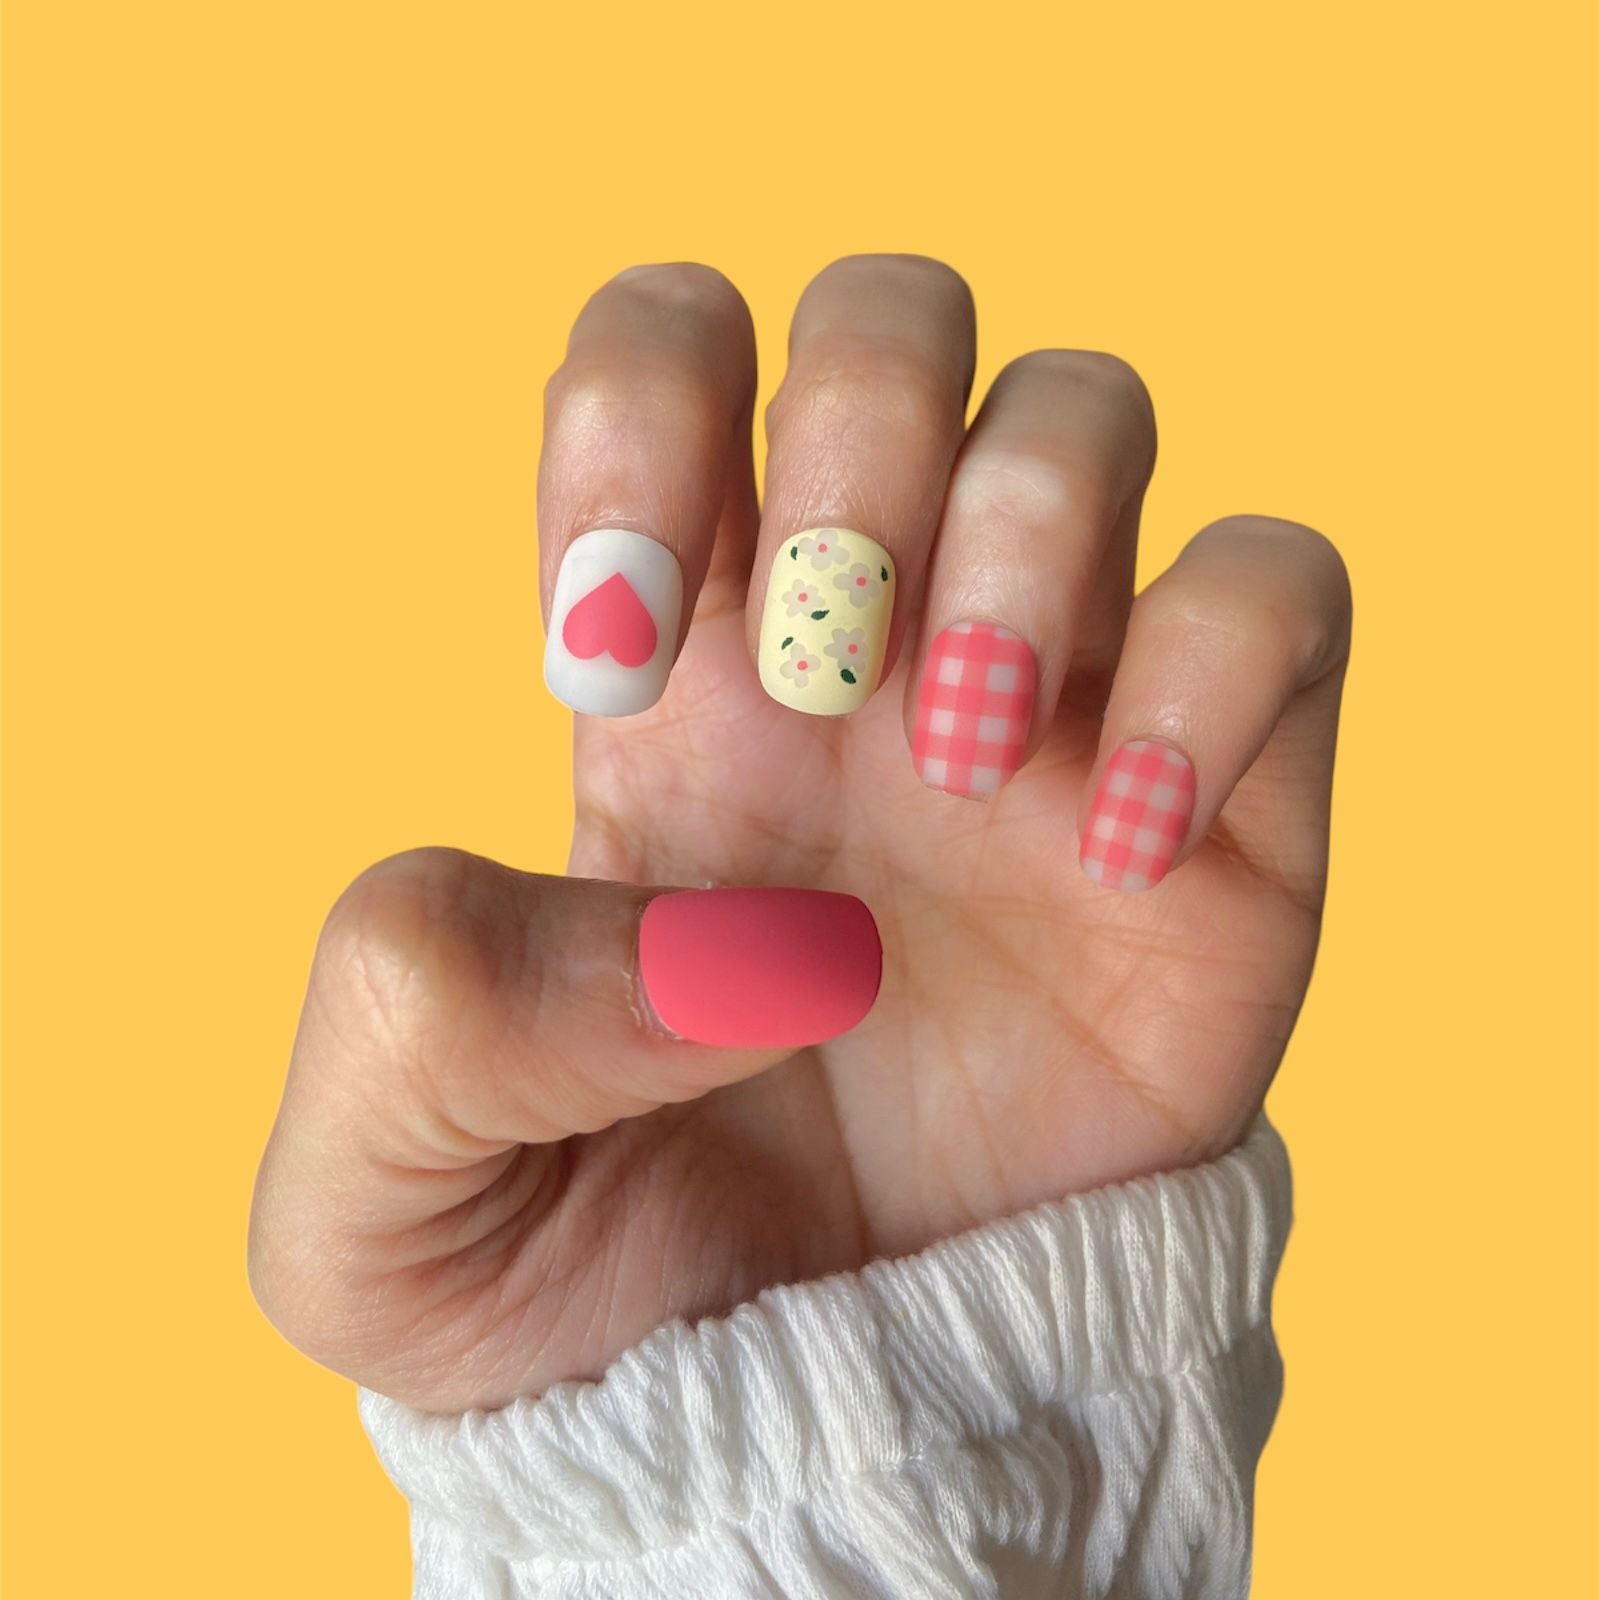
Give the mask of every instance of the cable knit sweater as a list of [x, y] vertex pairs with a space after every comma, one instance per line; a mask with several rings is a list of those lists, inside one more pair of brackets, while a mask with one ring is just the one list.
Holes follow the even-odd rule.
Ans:
[[1278, 1406], [1282, 1375], [1268, 1311], [1291, 1210], [1287, 1159], [1277, 1134], [1262, 1120], [1240, 1148], [1212, 1164], [1051, 1203], [851, 1275], [769, 1290], [724, 1318], [662, 1327], [617, 1361], [598, 1384], [565, 1384], [492, 1413], [434, 1416], [364, 1391], [362, 1417], [385, 1466], [411, 1502], [417, 1600], [724, 1600], [782, 1596], [808, 1600], [1117, 1597], [1127, 1600], [1222, 1600], [1248, 1591], [1254, 1467]]

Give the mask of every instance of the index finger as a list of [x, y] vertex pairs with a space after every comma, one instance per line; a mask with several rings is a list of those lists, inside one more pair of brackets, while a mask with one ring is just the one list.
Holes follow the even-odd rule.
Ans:
[[565, 359], [546, 389], [546, 433], [538, 476], [542, 600], [546, 619], [545, 680], [558, 699], [579, 712], [615, 717], [644, 711], [663, 693], [721, 530], [735, 581], [742, 582], [757, 517], [750, 435], [756, 376], [754, 333], [746, 303], [727, 279], [707, 266], [676, 264], [633, 268], [606, 283], [585, 306], [573, 329]]

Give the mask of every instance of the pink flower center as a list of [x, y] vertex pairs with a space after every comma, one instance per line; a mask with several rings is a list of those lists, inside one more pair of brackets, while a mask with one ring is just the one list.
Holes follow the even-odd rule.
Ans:
[[853, 643], [848, 645], [848, 653], [855, 654], [858, 650], [858, 646]]
[[802, 591], [798, 596], [798, 600], [802, 603], [807, 603], [809, 599], [808, 592]]
[[825, 543], [818, 543], [817, 548], [819, 553], [827, 553], [829, 546]]
[[868, 580], [864, 577], [857, 577], [856, 581], [857, 587], [864, 587]]
[[803, 672], [808, 670], [809, 662], [803, 658], [796, 662], [796, 667], [798, 671]]

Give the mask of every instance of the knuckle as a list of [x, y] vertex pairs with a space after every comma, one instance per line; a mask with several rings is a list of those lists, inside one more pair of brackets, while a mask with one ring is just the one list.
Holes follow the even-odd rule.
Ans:
[[1087, 350], [1050, 348], [1032, 351], [1014, 359], [1004, 370], [1002, 376], [1040, 376], [1057, 381], [1089, 386], [1145, 410], [1153, 409], [1148, 389], [1138, 371], [1127, 360], [1110, 353]]
[[1297, 680], [1303, 677], [1320, 652], [1320, 632], [1315, 622], [1287, 595], [1258, 596], [1242, 621], [1242, 631], [1254, 654], [1265, 660], [1283, 677]]
[[631, 402], [634, 387], [631, 375], [622, 365], [600, 366], [592, 362], [580, 363], [567, 359], [553, 372], [545, 385], [544, 403], [548, 427], [552, 428], [570, 424], [577, 415], [591, 412], [602, 417], [623, 408]]
[[853, 429], [865, 423], [918, 435], [939, 437], [956, 432], [961, 418], [947, 379], [927, 359], [907, 349], [873, 340], [836, 341], [826, 352], [820, 352], [801, 375], [790, 374], [766, 410], [766, 424], [770, 435], [794, 429], [832, 434]]
[[1154, 622], [1159, 629], [1171, 629], [1197, 644], [1204, 659], [1248, 658], [1259, 672], [1272, 679], [1298, 674], [1304, 635], [1286, 604], [1259, 593], [1242, 598], [1222, 575], [1189, 586], [1180, 594], [1151, 597]]
[[1267, 518], [1261, 520], [1267, 523], [1275, 536], [1291, 545], [1298, 560], [1308, 568], [1324, 593], [1343, 596], [1347, 608], [1351, 591], [1348, 567], [1336, 544], [1326, 535], [1308, 526], [1288, 521]]
[[442, 1027], [452, 1013], [492, 982], [501, 958], [474, 888], [476, 859], [460, 851], [429, 848], [400, 853], [367, 869], [346, 889], [328, 915], [318, 947], [314, 983], [322, 1003], [332, 1006], [346, 1031], [397, 1056], [408, 1054]]
[[1108, 456], [1107, 474], [1116, 478], [1123, 498], [1147, 483], [1155, 462], [1157, 433], [1153, 403], [1138, 371], [1120, 357], [1094, 351], [1042, 348], [1016, 358], [998, 375], [991, 394], [1006, 396], [1011, 417], [1032, 415], [1034, 428], [1052, 432], [1061, 451], [1073, 450], [1083, 436], [1098, 441], [1094, 451]]
[[424, 848], [392, 857], [363, 872], [332, 908], [320, 939], [307, 1004], [322, 1046], [305, 1061], [309, 1081], [360, 1112], [396, 1159], [410, 1159], [419, 1151], [474, 1151], [479, 1145], [463, 1115], [485, 1061], [505, 1048], [516, 995], [536, 1010], [546, 974], [536, 938], [541, 894], [523, 875], [462, 851]]
[[704, 308], [716, 311], [735, 310], [742, 314], [746, 309], [744, 299], [732, 281], [717, 268], [698, 262], [645, 263], [628, 268], [612, 278], [612, 283], [627, 292], [675, 309], [698, 310]]
[[[1221, 518], [1196, 534], [1190, 548], [1219, 555], [1210, 578], [1195, 589], [1186, 609], [1199, 614], [1194, 620], [1236, 633], [1283, 672], [1305, 682], [1318, 677], [1342, 660], [1348, 651], [1352, 606], [1349, 572], [1337, 547], [1323, 534], [1303, 524], [1269, 516], [1242, 514]], [[1244, 585], [1237, 580], [1241, 569], [1259, 574], [1262, 580]]]
[[686, 366], [671, 367], [639, 361], [564, 363], [551, 378], [544, 391], [548, 433], [554, 441], [579, 442], [655, 426], [713, 428], [726, 407], [725, 398], [711, 377]]
[[878, 281], [897, 280], [921, 290], [948, 297], [953, 302], [970, 308], [973, 304], [972, 292], [964, 277], [951, 266], [937, 258], [911, 253], [884, 252], [851, 254], [837, 259], [817, 273], [812, 286], [828, 283], [835, 279], [867, 275]]
[[1332, 544], [1308, 526], [1289, 520], [1260, 514], [1238, 513], [1219, 518], [1206, 526], [1196, 536], [1196, 540], [1211, 540], [1242, 544], [1256, 542], [1291, 549], [1302, 546], [1308, 547], [1319, 544]]
[[1317, 612], [1329, 619], [1331, 625], [1347, 627], [1352, 607], [1352, 587], [1347, 564], [1336, 544], [1322, 532], [1295, 521], [1257, 514], [1237, 514], [1220, 519], [1201, 531], [1196, 540], [1215, 541], [1237, 549], [1245, 556], [1273, 561], [1290, 574], [1296, 587], [1308, 595]]
[[1133, 365], [1123, 358], [1111, 353], [1094, 351], [1078, 351], [1076, 355], [1076, 366], [1083, 379], [1121, 396], [1132, 399], [1146, 406], [1150, 404], [1149, 391], [1141, 375]]
[[1044, 448], [1006, 448], [976, 452], [959, 468], [955, 490], [962, 512], [983, 520], [996, 519], [1028, 526], [1046, 526], [1083, 521], [1096, 526], [1108, 520], [1115, 510], [1116, 491], [1104, 472], [1074, 466], [1057, 453]]

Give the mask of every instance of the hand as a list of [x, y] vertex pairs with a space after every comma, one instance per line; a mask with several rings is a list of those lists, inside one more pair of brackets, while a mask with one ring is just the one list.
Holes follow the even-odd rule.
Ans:
[[[539, 497], [547, 619], [563, 553], [585, 529], [632, 527], [673, 551], [683, 571], [684, 623], [655, 615], [681, 652], [662, 700], [641, 716], [577, 720], [574, 879], [536, 878], [452, 851], [415, 851], [372, 868], [339, 900], [321, 938], [281, 1113], [263, 1162], [252, 1226], [252, 1283], [269, 1316], [309, 1354], [369, 1386], [428, 1409], [491, 1406], [569, 1378], [590, 1378], [663, 1320], [722, 1312], [768, 1285], [856, 1267], [1063, 1194], [1219, 1155], [1247, 1130], [1279, 1061], [1311, 973], [1324, 887], [1330, 777], [1350, 615], [1344, 566], [1323, 537], [1290, 523], [1243, 516], [1212, 524], [1134, 601], [1134, 547], [1156, 443], [1150, 402], [1137, 375], [1108, 355], [1042, 350], [1008, 366], [965, 428], [976, 341], [971, 296], [954, 272], [917, 257], [862, 257], [833, 264], [809, 286], [794, 317], [788, 373], [770, 410], [767, 503], [759, 513], [749, 444], [756, 371], [750, 315], [728, 281], [700, 266], [638, 268], [606, 284], [583, 310], [550, 391]], [[883, 935], [882, 993], [859, 1027], [805, 1047], [699, 1044], [664, 1032], [636, 973], [644, 884], [823, 887], [864, 900]], [[772, 564], [810, 577], [797, 537], [820, 527], [881, 545], [894, 571], [862, 640], [894, 668], [849, 717], [806, 715], [762, 692], [781, 655], [762, 623]], [[954, 658], [965, 621], [1010, 665], [1021, 739], [959, 763], [936, 730], [970, 711], [923, 699], [924, 665]], [[1139, 754], [1164, 783], [1140, 839], [1094, 798], [1102, 784], [1140, 791]]]

